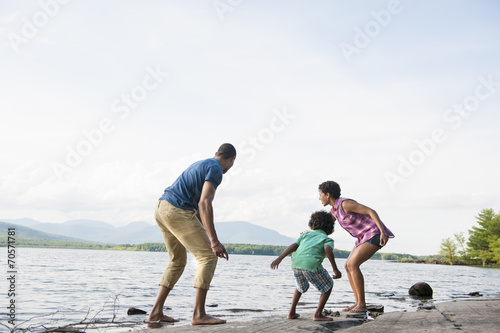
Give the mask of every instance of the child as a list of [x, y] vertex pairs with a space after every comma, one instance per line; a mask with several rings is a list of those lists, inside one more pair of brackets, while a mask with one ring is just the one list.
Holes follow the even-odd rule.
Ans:
[[333, 252], [333, 240], [327, 236], [333, 232], [334, 226], [334, 220], [330, 213], [323, 211], [317, 211], [311, 215], [309, 226], [312, 230], [303, 233], [296, 242], [291, 245], [275, 260], [271, 264], [271, 269], [277, 269], [282, 260], [291, 253], [295, 252], [292, 258], [292, 268], [296, 279], [297, 287], [294, 293], [290, 310], [288, 315], [288, 319], [297, 319], [300, 315], [296, 313], [296, 307], [302, 294], [308, 290], [310, 281], [321, 293], [318, 306], [313, 318], [314, 321], [330, 321], [334, 319], [327, 317], [322, 314], [323, 309], [331, 293], [333, 286], [333, 281], [324, 267], [323, 269], [322, 263], [326, 255], [330, 261], [334, 274], [333, 278], [337, 279], [341, 278], [341, 273], [338, 269], [335, 260]]

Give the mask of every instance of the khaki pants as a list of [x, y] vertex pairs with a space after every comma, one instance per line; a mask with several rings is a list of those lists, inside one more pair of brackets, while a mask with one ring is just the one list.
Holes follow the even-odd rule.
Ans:
[[187, 255], [186, 249], [193, 254], [197, 262], [197, 270], [194, 283], [194, 288], [209, 289], [215, 270], [217, 262], [217, 258], [212, 250], [210, 240], [204, 227], [197, 217], [195, 210], [184, 210], [176, 207], [164, 200], [160, 200], [156, 208], [155, 214], [155, 218], [163, 236], [169, 256], [170, 261], [161, 278], [159, 284], [168, 288], [172, 289], [182, 274], [186, 265]]

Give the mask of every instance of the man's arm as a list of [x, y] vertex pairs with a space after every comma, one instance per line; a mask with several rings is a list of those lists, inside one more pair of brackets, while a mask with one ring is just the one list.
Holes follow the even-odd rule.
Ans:
[[216, 256], [228, 259], [228, 255], [226, 250], [224, 246], [219, 242], [215, 228], [214, 223], [213, 212], [213, 208], [212, 203], [214, 199], [216, 190], [215, 186], [209, 181], [205, 181], [203, 185], [199, 203], [199, 217], [206, 230], [209, 237], [211, 241], [211, 246], [216, 255]]

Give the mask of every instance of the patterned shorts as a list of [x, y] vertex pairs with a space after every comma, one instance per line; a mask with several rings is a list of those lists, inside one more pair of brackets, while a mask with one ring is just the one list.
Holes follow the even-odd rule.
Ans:
[[323, 294], [329, 291], [333, 286], [333, 280], [325, 268], [319, 268], [315, 271], [310, 271], [299, 269], [294, 268], [293, 271], [296, 279], [297, 289], [300, 293], [305, 293], [309, 288], [309, 283], [313, 284], [319, 291]]

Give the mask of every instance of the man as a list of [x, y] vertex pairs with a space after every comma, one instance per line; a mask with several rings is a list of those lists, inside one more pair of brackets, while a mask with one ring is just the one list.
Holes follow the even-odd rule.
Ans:
[[170, 187], [166, 188], [157, 206], [155, 213], [155, 218], [163, 235], [170, 261], [161, 278], [159, 290], [156, 301], [148, 318], [149, 322], [161, 321], [166, 322], [175, 322], [179, 320], [163, 315], [163, 306], [168, 295], [182, 274], [186, 264], [187, 256], [186, 249], [193, 254], [198, 263], [194, 286], [197, 290], [191, 325], [223, 324], [227, 321], [207, 315], [205, 311], [205, 300], [216, 266], [218, 257], [228, 259], [228, 255], [224, 246], [219, 242], [214, 225], [212, 203], [217, 187], [221, 183], [223, 175], [233, 166], [236, 156], [236, 151], [233, 145], [226, 143], [220, 146], [214, 157], [196, 162], [187, 168]]

